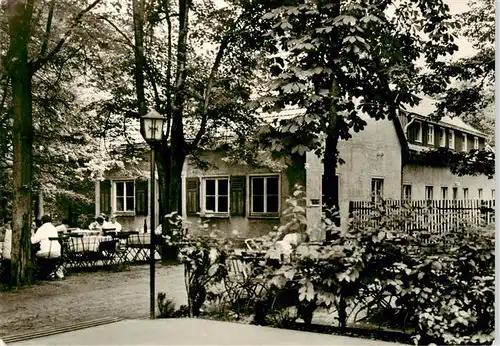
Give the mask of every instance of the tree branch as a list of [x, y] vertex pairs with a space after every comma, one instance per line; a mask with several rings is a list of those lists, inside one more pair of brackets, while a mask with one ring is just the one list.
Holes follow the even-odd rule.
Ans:
[[79, 25], [83, 16], [90, 11], [99, 4], [103, 0], [95, 0], [91, 4], [81, 11], [76, 15], [71, 26], [66, 32], [61, 40], [57, 44], [46, 56], [42, 56], [35, 60], [30, 63], [30, 71], [32, 75], [36, 72], [55, 56], [62, 48], [66, 41], [72, 33], [75, 27]]
[[126, 41], [126, 43], [129, 47], [134, 48], [135, 46], [131, 39], [115, 24], [105, 16], [101, 16], [100, 18], [102, 19], [112, 26]]
[[45, 56], [47, 51], [49, 38], [50, 36], [52, 25], [53, 14], [55, 5], [55, 0], [51, 0], [48, 15], [45, 32], [40, 53], [40, 56]]
[[195, 138], [191, 144], [190, 148], [193, 149], [197, 147], [206, 130], [208, 110], [213, 83], [221, 62], [225, 52], [230, 42], [230, 36], [228, 35], [223, 38], [223, 39], [220, 45], [213, 65], [210, 74], [209, 78], [207, 82], [207, 86], [205, 90], [203, 103], [202, 106], [202, 118], [200, 126]]

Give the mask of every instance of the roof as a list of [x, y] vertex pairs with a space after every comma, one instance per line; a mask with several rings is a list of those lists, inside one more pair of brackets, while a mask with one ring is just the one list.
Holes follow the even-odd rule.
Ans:
[[[459, 117], [455, 117], [443, 116], [439, 121], [434, 123], [440, 124], [460, 130], [461, 130], [485, 137], [486, 135], [477, 129], [467, 124]], [[430, 98], [423, 96], [419, 96], [422, 100], [418, 106], [406, 108], [408, 112], [414, 113], [430, 120], [430, 114], [436, 110], [435, 104], [437, 101]]]

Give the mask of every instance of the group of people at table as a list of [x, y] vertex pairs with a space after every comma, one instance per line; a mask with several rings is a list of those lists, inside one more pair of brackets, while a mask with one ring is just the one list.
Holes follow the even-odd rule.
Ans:
[[[37, 223], [33, 221], [32, 230], [31, 242], [36, 250], [35, 254], [37, 258], [43, 259], [49, 258], [59, 258], [61, 255], [61, 246], [59, 242], [54, 240], [50, 240], [50, 238], [56, 238], [60, 235], [66, 234], [70, 232], [69, 221], [63, 220], [61, 224], [55, 227], [52, 222], [52, 218], [48, 215], [44, 215], [39, 222], [37, 228]], [[5, 264], [9, 265], [11, 260], [12, 242], [12, 227], [11, 222], [9, 219], [4, 226], [0, 226], [0, 258]], [[100, 214], [89, 226], [89, 230], [103, 236], [106, 230], [120, 232], [122, 228], [121, 224], [117, 222], [115, 216], [111, 215], [108, 221], [104, 214]], [[50, 275], [53, 279], [57, 278], [61, 279], [65, 276], [62, 268], [58, 265]]]

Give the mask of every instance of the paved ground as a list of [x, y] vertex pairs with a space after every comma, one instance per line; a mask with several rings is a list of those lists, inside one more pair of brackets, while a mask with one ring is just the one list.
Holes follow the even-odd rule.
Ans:
[[[63, 281], [46, 282], [33, 286], [10, 292], [0, 292], [0, 337], [7, 335], [22, 333], [47, 327], [51, 328], [106, 317], [139, 318], [149, 315], [149, 265], [131, 266], [129, 270], [118, 272], [103, 271], [90, 273], [80, 273], [68, 275]], [[166, 292], [168, 298], [175, 299], [178, 304], [186, 304], [187, 300], [184, 285], [183, 271], [182, 266], [163, 266], [158, 264], [156, 268], [156, 292]]]
[[9, 345], [272, 345], [366, 345], [370, 346], [399, 345], [394, 343], [364, 339], [279, 329], [234, 323], [195, 319], [163, 319], [161, 320], [128, 320], [115, 323], [42, 338], [16, 343]]

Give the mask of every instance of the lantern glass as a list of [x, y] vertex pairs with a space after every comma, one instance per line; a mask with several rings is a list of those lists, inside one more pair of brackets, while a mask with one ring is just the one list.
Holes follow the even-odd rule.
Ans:
[[163, 117], [155, 111], [151, 111], [151, 112], [141, 118], [144, 139], [148, 142], [157, 142], [162, 140], [163, 136], [163, 127], [165, 118]]

